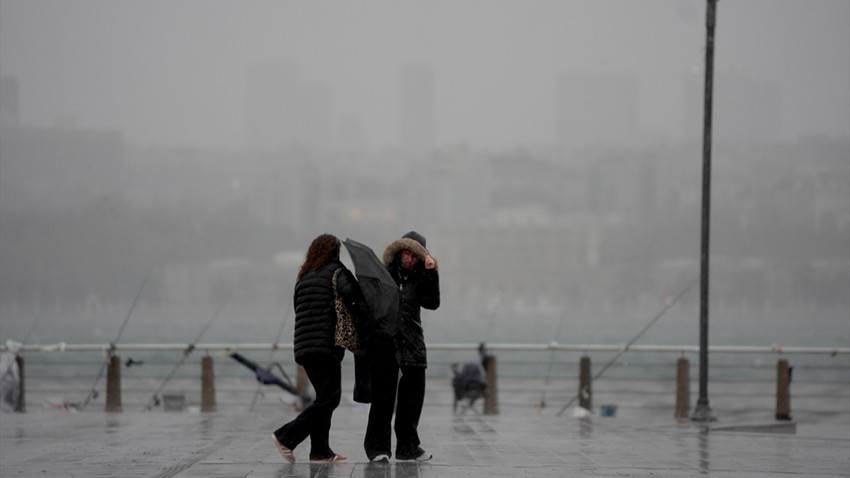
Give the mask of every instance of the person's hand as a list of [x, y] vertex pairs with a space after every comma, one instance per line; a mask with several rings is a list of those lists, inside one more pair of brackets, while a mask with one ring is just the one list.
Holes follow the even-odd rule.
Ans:
[[424, 265], [426, 269], [434, 269], [436, 265], [436, 263], [434, 259], [429, 255], [431, 254], [426, 254], [424, 261]]

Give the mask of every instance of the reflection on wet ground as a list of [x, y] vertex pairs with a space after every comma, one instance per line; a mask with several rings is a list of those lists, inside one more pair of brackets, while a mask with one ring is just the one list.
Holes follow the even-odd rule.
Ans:
[[[452, 416], [440, 410], [426, 408], [420, 427], [423, 447], [434, 454], [434, 460], [424, 463], [408, 462], [368, 463], [361, 447], [366, 416], [363, 408], [342, 406], [335, 414], [331, 436], [333, 450], [350, 457], [350, 463], [335, 465], [309, 464], [309, 439], [296, 449], [297, 464], [284, 463], [269, 438], [269, 431], [292, 417], [293, 410], [250, 412], [243, 409], [210, 413], [126, 411], [116, 415], [93, 410], [77, 413], [32, 406], [26, 414], [0, 414], [0, 451], [0, 476], [229, 477], [370, 477], [393, 478], [463, 477], [666, 476], [792, 476], [847, 477], [850, 470], [850, 423], [846, 413], [831, 417], [829, 423], [807, 423], [794, 433], [769, 433], [770, 427], [731, 427], [721, 420], [708, 426], [687, 422], [677, 422], [668, 415], [601, 417], [596, 415], [580, 418], [531, 413], [524, 416]], [[835, 432], [843, 427], [848, 430], [844, 435]]]
[[[362, 446], [368, 406], [344, 402], [334, 414], [330, 446], [351, 461], [340, 465], [309, 464], [309, 439], [295, 449], [296, 464], [285, 463], [270, 439], [270, 432], [293, 417], [296, 412], [270, 394], [250, 410], [254, 387], [220, 387], [217, 412], [200, 414], [198, 407], [187, 407], [184, 412], [145, 411], [146, 394], [132, 392], [141, 388], [128, 383], [122, 413], [104, 413], [102, 400], [80, 412], [40, 406], [40, 396], [49, 394], [33, 381], [26, 414], [0, 413], [0, 477], [216, 477], [220, 478], [295, 477], [468, 478], [597, 476], [700, 477], [850, 476], [850, 384], [795, 384], [794, 422], [777, 422], [773, 413], [774, 397], [751, 392], [762, 385], [724, 387], [714, 383], [713, 408], [718, 420], [707, 425], [675, 420], [672, 393], [663, 399], [643, 394], [640, 399], [616, 389], [606, 393], [604, 382], [595, 390], [602, 403], [618, 403], [616, 416], [603, 417], [596, 413], [583, 417], [569, 412], [557, 417], [556, 408], [540, 409], [540, 391], [520, 386], [523, 382], [504, 381], [500, 416], [481, 416], [471, 412], [459, 417], [451, 416], [451, 388], [431, 383], [419, 429], [423, 447], [435, 456], [427, 463], [392, 461], [386, 464], [368, 462]], [[568, 399], [564, 393], [548, 395], [552, 402]]]

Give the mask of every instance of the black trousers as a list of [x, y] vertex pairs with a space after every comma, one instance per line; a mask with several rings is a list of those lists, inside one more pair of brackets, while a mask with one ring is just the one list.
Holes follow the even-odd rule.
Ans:
[[[392, 456], [391, 437], [392, 427], [396, 435], [396, 451], [395, 455], [397, 459], [411, 459], [421, 454], [420, 441], [417, 429], [424, 401], [425, 387], [425, 367], [417, 367], [399, 366], [394, 360], [370, 362], [369, 367], [371, 382], [372, 399], [364, 442], [364, 446], [367, 456], [370, 460], [381, 454]], [[396, 416], [394, 426], [391, 425], [394, 407]]]
[[329, 434], [333, 412], [339, 405], [341, 398], [341, 361], [330, 355], [317, 355], [305, 360], [303, 366], [309, 379], [315, 390], [316, 397], [312, 404], [303, 410], [297, 417], [274, 432], [280, 443], [288, 448], [293, 449], [309, 436], [311, 441], [310, 459], [315, 460], [331, 458], [336, 455], [329, 445]]

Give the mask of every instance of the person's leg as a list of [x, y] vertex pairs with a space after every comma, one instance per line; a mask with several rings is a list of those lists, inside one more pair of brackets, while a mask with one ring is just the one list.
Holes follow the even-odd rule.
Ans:
[[328, 357], [317, 362], [316, 366], [304, 368], [316, 392], [316, 398], [311, 406], [316, 406], [317, 411], [311, 424], [310, 433], [311, 443], [310, 460], [319, 460], [331, 458], [335, 456], [329, 445], [329, 435], [333, 411], [338, 407], [341, 399], [341, 363], [333, 357]]
[[396, 459], [413, 459], [422, 454], [423, 450], [419, 447], [420, 443], [417, 429], [424, 402], [425, 384], [425, 367], [406, 367], [401, 367], [402, 375], [398, 387], [398, 397], [396, 411], [395, 427], [396, 439]]
[[371, 460], [380, 455], [387, 455], [388, 459], [392, 454], [391, 440], [392, 430], [391, 422], [395, 405], [396, 391], [398, 379], [398, 367], [394, 361], [370, 362], [369, 367], [371, 382], [372, 399], [364, 441], [364, 447], [367, 457]]
[[333, 457], [334, 453], [330, 449], [328, 442], [331, 415], [340, 402], [341, 396], [341, 369], [339, 361], [332, 357], [326, 358], [316, 358], [302, 364], [316, 392], [316, 399], [294, 419], [273, 433], [281, 444], [289, 449], [293, 449], [310, 435], [311, 438], [311, 459], [316, 458], [321, 459]]
[[[305, 438], [309, 437], [311, 424], [317, 414], [321, 412], [320, 404], [317, 404], [318, 396], [317, 400], [305, 408], [292, 420], [273, 432], [274, 436], [281, 445], [293, 451]], [[302, 365], [305, 369], [312, 368], [314, 364], [305, 362]]]

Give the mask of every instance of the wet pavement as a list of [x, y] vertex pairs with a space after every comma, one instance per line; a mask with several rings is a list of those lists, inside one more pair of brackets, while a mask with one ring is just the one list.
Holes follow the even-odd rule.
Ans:
[[841, 397], [832, 412], [801, 411], [794, 421], [775, 421], [765, 412], [722, 411], [723, 417], [712, 423], [677, 422], [667, 410], [639, 410], [624, 404], [617, 416], [575, 418], [570, 410], [558, 417], [554, 407], [537, 412], [533, 409], [509, 409], [501, 415], [483, 416], [471, 412], [455, 417], [440, 399], [449, 390], [432, 387], [431, 398], [441, 406], [426, 406], [420, 426], [422, 444], [435, 458], [425, 463], [391, 461], [387, 464], [369, 464], [361, 446], [368, 408], [350, 402], [342, 404], [334, 416], [330, 442], [335, 451], [350, 458], [350, 463], [334, 465], [309, 465], [309, 440], [295, 449], [296, 464], [285, 463], [271, 440], [271, 431], [296, 413], [268, 394], [255, 410], [224, 401], [214, 413], [200, 413], [194, 406], [183, 412], [146, 411], [137, 403], [125, 403], [123, 413], [104, 413], [101, 402], [80, 412], [53, 409], [28, 400], [27, 413], [0, 413], [0, 477], [327, 477], [615, 477], [773, 477], [777, 476], [850, 477], [850, 414]]

